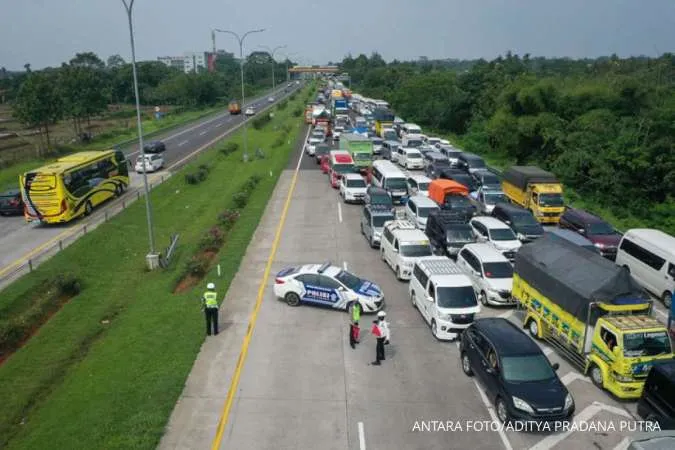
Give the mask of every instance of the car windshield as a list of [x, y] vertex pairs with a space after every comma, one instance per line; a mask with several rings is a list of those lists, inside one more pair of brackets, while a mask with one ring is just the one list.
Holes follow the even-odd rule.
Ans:
[[497, 228], [495, 229], [490, 229], [489, 231], [490, 237], [492, 241], [507, 241], [516, 240], [516, 236], [510, 228]]
[[328, 146], [324, 146], [321, 145], [317, 146], [315, 151], [317, 155], [318, 154], [328, 154], [330, 150], [330, 147]]
[[365, 281], [347, 271], [342, 270], [334, 277], [350, 289], [354, 290], [358, 290], [363, 283]]
[[467, 162], [469, 166], [473, 169], [481, 168], [485, 168], [486, 166], [485, 162], [481, 159], [475, 158], [477, 159], [471, 158], [467, 158]]
[[372, 155], [369, 153], [353, 153], [353, 156], [354, 160], [359, 161], [367, 161], [372, 160]]
[[544, 193], [539, 195], [539, 205], [543, 207], [559, 207], [564, 206], [563, 197], [559, 194], [552, 194]]
[[335, 164], [334, 166], [333, 164], [333, 169], [335, 172], [343, 174], [348, 173], [354, 173], [356, 170], [354, 165], [352, 164]]
[[531, 214], [527, 213], [522, 213], [518, 214], [513, 214], [512, 216], [513, 224], [517, 226], [536, 226], [539, 224], [536, 220]]
[[498, 203], [506, 202], [507, 201], [506, 197], [503, 193], [499, 192], [497, 193], [484, 193], [484, 202], [489, 205], [494, 205]]
[[421, 191], [428, 191], [429, 185], [431, 183], [425, 182], [418, 182], [418, 189]]
[[372, 139], [372, 141], [373, 145], [380, 146], [382, 145], [383, 141], [380, 139]]
[[393, 190], [403, 190], [407, 189], [407, 185], [406, 180], [405, 178], [388, 178], [385, 183], [385, 187], [388, 189]]
[[400, 246], [400, 252], [401, 256], [408, 257], [419, 257], [432, 256], [431, 247], [427, 244], [405, 244]]
[[506, 381], [515, 383], [528, 382], [535, 382], [549, 380], [555, 377], [555, 373], [548, 360], [543, 354], [538, 354], [534, 355], [505, 357], [501, 358], [501, 367], [502, 375]]
[[383, 227], [385, 222], [395, 220], [395, 217], [392, 215], [375, 215], [377, 216], [373, 216], [372, 220], [373, 224], [373, 227], [377, 228], [381, 228]]
[[466, 208], [472, 206], [468, 198], [464, 196], [460, 195], [447, 195], [445, 198], [445, 204], [450, 206], [452, 208]]
[[422, 146], [423, 142], [420, 140], [408, 140], [406, 146], [409, 147], [416, 148]]
[[421, 159], [422, 157], [421, 153], [417, 152], [408, 152], [407, 154], [407, 158], [410, 159]]
[[366, 184], [364, 179], [348, 179], [347, 182], [346, 186], [348, 187], [359, 188], [366, 188]]
[[614, 229], [606, 222], [599, 222], [593, 223], [588, 224], [588, 228], [587, 233], [590, 235], [611, 235], [616, 233]]
[[370, 203], [376, 205], [374, 204], [383, 205], [392, 205], [393, 203], [391, 197], [387, 194], [370, 194]]
[[422, 218], [426, 218], [429, 216], [430, 212], [435, 211], [439, 209], [438, 207], [419, 207], [417, 210], [417, 215]]
[[446, 230], [446, 236], [449, 241], [462, 242], [473, 242], [474, 238], [473, 234], [469, 225], [455, 225]]
[[484, 263], [483, 266], [484, 273], [486, 278], [497, 279], [507, 279], [513, 277], [513, 269], [512, 265], [508, 262], [493, 262], [491, 263]]
[[386, 140], [392, 140], [397, 138], [396, 132], [392, 131], [388, 131], [384, 133], [383, 134], [383, 138]]
[[436, 292], [436, 300], [439, 307], [444, 308], [459, 308], [477, 306], [477, 301], [475, 292], [472, 286], [463, 286], [461, 287], [437, 287]]
[[655, 356], [671, 353], [671, 346], [669, 338], [665, 331], [651, 332], [628, 333], [624, 335], [623, 342], [624, 353], [626, 357], [634, 357]]
[[450, 161], [446, 159], [436, 159], [438, 160], [434, 160], [433, 165], [435, 168], [439, 168], [450, 167]]
[[482, 184], [485, 185], [500, 185], [500, 179], [496, 176], [492, 174], [483, 174], [482, 177]]

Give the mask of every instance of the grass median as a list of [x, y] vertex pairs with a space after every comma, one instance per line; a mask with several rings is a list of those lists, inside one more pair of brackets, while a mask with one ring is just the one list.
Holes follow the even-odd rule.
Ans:
[[[81, 285], [81, 293], [68, 302], [19, 350], [0, 367], [0, 447], [12, 449], [57, 448], [105, 448], [150, 449], [156, 446], [204, 338], [203, 321], [199, 299], [203, 283], [182, 294], [171, 293], [187, 262], [199, 247], [201, 237], [214, 223], [219, 213], [232, 206], [233, 196], [252, 175], [257, 174], [262, 177], [217, 257], [223, 273], [219, 280], [219, 291], [223, 293], [235, 274], [280, 173], [284, 170], [302, 127], [302, 117], [293, 114], [304, 102], [306, 94], [298, 97], [282, 110], [275, 109], [275, 119], [259, 130], [249, 127], [249, 148], [263, 148], [266, 157], [243, 164], [241, 149], [226, 156], [216, 148], [206, 151], [187, 166], [183, 172], [191, 172], [201, 165], [209, 166], [209, 176], [197, 185], [188, 185], [181, 172], [151, 191], [157, 246], [167, 246], [171, 234], [180, 233], [178, 250], [169, 268], [150, 273], [145, 270], [145, 255], [148, 249], [144, 201], [136, 202], [124, 212], [81, 239], [2, 292], [0, 310], [21, 311], [25, 298], [46, 281], [64, 273], [76, 273]], [[231, 141], [240, 140], [238, 133]]]

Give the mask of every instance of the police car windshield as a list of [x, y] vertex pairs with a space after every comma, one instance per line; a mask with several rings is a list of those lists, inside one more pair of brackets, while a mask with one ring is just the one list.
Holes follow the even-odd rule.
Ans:
[[438, 287], [436, 295], [438, 306], [442, 308], [450, 308], [469, 307], [478, 305], [474, 290], [472, 286], [464, 286], [462, 287]]
[[407, 244], [402, 246], [401, 244], [400, 251], [401, 256], [408, 257], [419, 257], [432, 256], [431, 247], [427, 244]]
[[641, 332], [637, 333], [626, 333], [623, 338], [624, 342], [623, 348], [626, 357], [654, 356], [658, 355], [667, 354], [671, 352], [670, 340], [665, 332]]
[[334, 277], [339, 281], [352, 290], [358, 290], [364, 281], [358, 277], [346, 271], [342, 270]]

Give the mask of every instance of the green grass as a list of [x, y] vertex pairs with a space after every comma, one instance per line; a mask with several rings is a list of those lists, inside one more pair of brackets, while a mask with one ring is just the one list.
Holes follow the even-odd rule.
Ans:
[[[178, 250], [169, 270], [150, 272], [145, 271], [145, 255], [148, 250], [144, 201], [136, 202], [126, 211], [81, 239], [2, 292], [0, 307], [11, 305], [13, 310], [20, 310], [23, 298], [44, 282], [63, 272], [76, 273], [82, 282], [82, 292], [52, 317], [27, 344], [0, 366], [0, 446], [12, 449], [58, 449], [97, 448], [151, 449], [156, 446], [204, 338], [203, 319], [199, 299], [204, 282], [188, 293], [174, 296], [171, 292], [187, 261], [196, 252], [202, 234], [215, 224], [218, 213], [232, 206], [232, 197], [253, 173], [263, 177], [228, 237], [218, 256], [223, 274], [217, 281], [219, 292], [224, 293], [236, 271], [259, 221], [279, 175], [286, 165], [303, 123], [286, 111], [275, 111], [275, 120], [261, 130], [249, 129], [250, 148], [265, 148], [266, 159], [242, 163], [242, 149], [226, 157], [214, 148], [205, 152], [184, 169], [191, 172], [202, 163], [211, 166], [209, 177], [197, 186], [186, 185], [182, 172], [177, 174], [151, 192], [156, 239], [161, 247], [167, 246], [170, 234], [181, 233]], [[290, 144], [271, 150], [271, 145], [281, 132], [277, 126], [291, 123]], [[207, 279], [217, 278], [212, 270]]]

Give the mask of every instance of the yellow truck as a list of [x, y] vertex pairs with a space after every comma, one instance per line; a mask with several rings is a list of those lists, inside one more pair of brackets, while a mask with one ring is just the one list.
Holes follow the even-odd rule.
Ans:
[[502, 190], [509, 200], [531, 211], [536, 219], [541, 223], [548, 224], [557, 224], [564, 211], [564, 204], [562, 195], [563, 191], [562, 185], [553, 174], [534, 166], [512, 166], [503, 173]]
[[628, 271], [597, 254], [552, 234], [548, 234], [522, 247], [515, 256], [512, 294], [514, 299], [525, 311], [523, 325], [534, 338], [544, 340], [589, 376], [595, 385], [622, 399], [637, 399], [641, 396], [646, 378], [652, 365], [674, 358], [666, 327], [651, 315], [652, 303], [649, 297], [633, 279]]
[[384, 138], [383, 133], [384, 130], [393, 127], [394, 120], [395, 116], [394, 113], [387, 109], [377, 108], [373, 113], [375, 124], [375, 131], [378, 136]]

